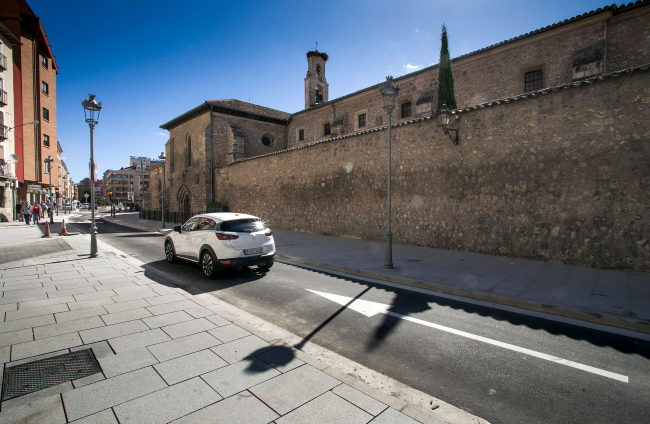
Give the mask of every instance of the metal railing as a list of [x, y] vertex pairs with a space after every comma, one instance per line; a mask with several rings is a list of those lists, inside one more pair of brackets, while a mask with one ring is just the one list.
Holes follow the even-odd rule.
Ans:
[[8, 95], [7, 91], [3, 90], [0, 90], [0, 105], [5, 106], [7, 103], [8, 99]]
[[[165, 211], [165, 221], [171, 223], [184, 223], [190, 218], [195, 215], [202, 214], [206, 211], [193, 211], [189, 214], [186, 212], [181, 212]], [[157, 221], [162, 221], [162, 214], [160, 210], [140, 210], [139, 214], [139, 218], [142, 219]]]
[[4, 140], [8, 138], [9, 127], [8, 127], [4, 125], [0, 125], [0, 140]]
[[0, 69], [3, 70], [7, 70], [7, 60], [5, 55], [1, 54], [0, 55]]

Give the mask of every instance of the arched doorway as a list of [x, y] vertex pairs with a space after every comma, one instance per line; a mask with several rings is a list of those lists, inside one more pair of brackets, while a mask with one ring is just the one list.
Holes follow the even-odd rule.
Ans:
[[189, 219], [192, 215], [191, 202], [191, 197], [189, 192], [185, 186], [183, 186], [179, 189], [177, 197], [179, 206], [179, 211], [182, 217], [181, 221], [184, 222]]

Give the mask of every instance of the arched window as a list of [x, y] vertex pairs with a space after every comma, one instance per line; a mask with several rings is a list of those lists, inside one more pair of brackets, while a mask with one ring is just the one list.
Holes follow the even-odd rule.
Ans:
[[187, 141], [187, 156], [186, 167], [191, 167], [192, 163], [192, 153], [191, 138], [188, 134]]
[[321, 70], [320, 64], [317, 64], [316, 71], [317, 75], [317, 79], [322, 81]]

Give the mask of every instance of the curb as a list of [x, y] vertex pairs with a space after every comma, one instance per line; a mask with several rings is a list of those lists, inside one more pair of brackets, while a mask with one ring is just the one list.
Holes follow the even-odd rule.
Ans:
[[[505, 297], [487, 293], [475, 292], [448, 286], [400, 277], [392, 276], [334, 265], [280, 254], [276, 254], [276, 259], [280, 259], [358, 276], [380, 280], [412, 287], [435, 291], [456, 296], [530, 310], [594, 323], [650, 334], [650, 323], [577, 310], [563, 307]], [[127, 223], [117, 222], [107, 219], [112, 223], [129, 227], [166, 234], [160, 230]]]
[[594, 313], [581, 311], [569, 308], [504, 297], [492, 294], [476, 292], [438, 284], [414, 280], [402, 277], [391, 276], [324, 263], [309, 260], [285, 255], [277, 254], [275, 258], [354, 275], [429, 290], [471, 299], [483, 301], [565, 317], [589, 322], [604, 325], [650, 334], [650, 323], [632, 320]]
[[107, 218], [109, 217], [102, 217], [102, 219], [117, 225], [121, 225], [129, 227], [143, 230], [148, 231], [159, 232], [157, 233], [165, 234], [169, 231], [173, 231], [172, 230], [164, 231], [162, 229], [158, 229], [147, 227], [137, 225], [129, 223], [125, 223], [121, 221], [117, 221], [113, 219], [111, 218], [113, 217]]

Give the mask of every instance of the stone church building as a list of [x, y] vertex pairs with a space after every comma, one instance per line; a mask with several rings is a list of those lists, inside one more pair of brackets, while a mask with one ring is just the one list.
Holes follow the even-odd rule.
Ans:
[[[379, 89], [380, 83], [330, 101], [326, 75], [327, 53], [308, 51], [305, 82], [305, 109], [292, 114], [233, 99], [208, 101], [160, 126], [171, 134], [165, 146], [165, 210], [189, 216], [220, 203], [240, 211], [256, 214], [266, 213], [276, 227], [381, 240], [385, 198], [380, 171], [385, 173], [386, 114]], [[459, 205], [449, 211], [449, 219], [430, 218], [428, 239], [399, 235], [400, 219], [432, 211], [443, 201], [458, 202], [457, 186], [443, 192], [425, 193], [440, 176], [431, 170], [444, 168], [445, 164], [434, 164], [442, 157], [449, 157], [465, 167], [472, 163], [469, 170], [480, 183], [487, 157], [516, 149], [522, 139], [537, 137], [537, 147], [527, 147], [514, 165], [522, 167], [522, 161], [539, 160], [539, 152], [554, 148], [541, 132], [530, 129], [559, 106], [569, 108], [557, 117], [566, 119], [584, 105], [570, 104], [576, 96], [562, 93], [588, 93], [586, 86], [613, 84], [609, 77], [630, 69], [642, 71], [650, 61], [650, 0], [642, 1], [623, 6], [607, 6], [453, 59], [460, 145], [454, 147], [435, 124], [438, 64], [394, 79], [401, 88], [392, 120], [395, 131], [395, 151], [397, 167], [393, 181], [431, 179], [420, 194], [417, 187], [409, 187], [410, 198], [401, 199], [416, 210], [400, 212], [396, 199], [396, 242], [533, 257], [514, 246], [475, 247], [464, 241], [469, 232], [448, 229], [458, 210], [473, 210], [474, 204]], [[354, 207], [377, 209], [377, 221], [360, 231], [346, 229], [363, 227], [343, 222]], [[150, 200], [145, 203], [160, 211], [162, 166], [150, 167]], [[557, 178], [546, 162], [526, 174], [526, 179]], [[509, 137], [508, 128], [520, 128], [510, 147], [497, 152], [492, 147]], [[332, 222], [308, 223], [318, 211], [306, 212], [324, 199], [330, 199], [318, 207]], [[523, 112], [543, 95], [549, 104], [526, 116]], [[353, 203], [343, 215], [330, 205], [344, 198]], [[343, 187], [355, 178], [362, 185], [347, 193]], [[293, 166], [276, 167], [273, 175], [263, 170], [289, 160]], [[493, 203], [508, 203], [512, 197], [495, 195]], [[439, 142], [441, 146], [422, 162], [422, 155]], [[332, 195], [318, 192], [334, 181]], [[345, 152], [354, 151], [356, 156], [341, 163]], [[637, 84], [647, 84], [648, 78], [632, 77]], [[605, 137], [605, 133], [600, 130], [587, 141]], [[646, 142], [650, 132], [635, 129]], [[495, 185], [516, 187], [516, 183], [498, 181]], [[431, 57], [437, 57], [439, 46], [431, 46]], [[512, 172], [513, 164], [505, 165], [503, 176]], [[469, 135], [473, 124], [479, 125], [476, 136]], [[316, 150], [324, 152], [317, 159], [309, 159]], [[469, 219], [480, 227], [478, 213]], [[237, 196], [236, 192], [247, 193], [249, 201]], [[556, 251], [547, 258], [565, 257]], [[368, 174], [354, 176], [362, 167]], [[639, 106], [633, 114], [647, 113]], [[647, 96], [650, 89], [646, 86], [640, 89]], [[558, 167], [564, 166], [554, 153]], [[617, 79], [627, 85], [633, 80]], [[541, 240], [539, 250], [549, 243]], [[648, 114], [638, 119], [650, 121]], [[603, 105], [589, 105], [595, 110]], [[490, 166], [500, 163], [495, 159]]]

